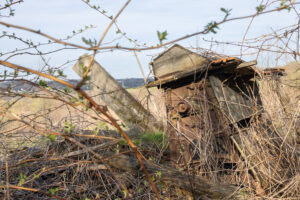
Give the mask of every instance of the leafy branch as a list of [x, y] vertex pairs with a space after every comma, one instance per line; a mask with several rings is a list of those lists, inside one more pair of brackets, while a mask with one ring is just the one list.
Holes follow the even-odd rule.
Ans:
[[[235, 21], [250, 18], [257, 16], [257, 11], [253, 14], [231, 18], [226, 17], [226, 20], [222, 20], [218, 22], [217, 21], [213, 21], [209, 23], [206, 25], [204, 30], [183, 36], [165, 43], [155, 46], [138, 48], [119, 46], [121, 45], [108, 46], [104, 46], [95, 48], [87, 47], [79, 45], [72, 43], [61, 41], [49, 35], [42, 33], [39, 31], [7, 23], [3, 22], [0, 21], [0, 25], [4, 25], [5, 26], [23, 30], [38, 34], [65, 46], [71, 46], [82, 49], [95, 51], [96, 50], [104, 50], [108, 49], [110, 50], [115, 49], [133, 51], [141, 51], [157, 49], [162, 47], [168, 45], [193, 37], [197, 35], [206, 34], [210, 32], [215, 33], [213, 32], [217, 32], [216, 29], [219, 29], [219, 26], [230, 21]], [[292, 2], [289, 4], [285, 5], [285, 8], [281, 7], [280, 9], [276, 8], [268, 10], [264, 10], [259, 13], [261, 15], [279, 11], [290, 6], [299, 5], [300, 3], [300, 2]]]
[[266, 6], [264, 5], [260, 5], [256, 7], [256, 10], [257, 14], [258, 14], [265, 10]]
[[158, 31], [157, 30], [157, 34], [160, 44], [161, 45], [162, 45], [162, 41], [167, 39], [166, 36], [168, 35], [167, 31], [162, 32]]
[[93, 40], [89, 39], [87, 39], [84, 37], [82, 37], [82, 41], [86, 44], [90, 46], [92, 48], [96, 47], [97, 45], [97, 40], [94, 38]]
[[213, 22], [209, 22], [205, 27], [205, 34], [207, 34], [211, 32], [215, 34], [217, 33], [216, 29], [219, 29], [218, 23], [215, 21], [211, 21]]
[[227, 20], [227, 19], [231, 14], [232, 9], [226, 9], [222, 7], [223, 8], [220, 8], [221, 11], [225, 13], [225, 15], [223, 19], [223, 21]]

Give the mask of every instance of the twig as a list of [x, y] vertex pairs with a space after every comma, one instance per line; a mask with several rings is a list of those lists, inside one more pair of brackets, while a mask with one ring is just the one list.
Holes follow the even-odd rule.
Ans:
[[[112, 46], [98, 47], [100, 48], [92, 47], [86, 47], [72, 43], [64, 42], [53, 37], [36, 30], [15, 25], [3, 22], [0, 22], [0, 24], [9, 27], [11, 27], [31, 32], [37, 34], [38, 34], [47, 38], [61, 44], [76, 47], [82, 49], [95, 51], [96, 50], [115, 49], [133, 51], [142, 51], [149, 50], [158, 49], [162, 47], [167, 46], [186, 39], [199, 35], [208, 33], [208, 29], [204, 29], [204, 30], [183, 36], [166, 43], [155, 46], [148, 47], [142, 48], [137, 48], [123, 47], [118, 45]], [[235, 21], [244, 19], [251, 18], [258, 15], [257, 11], [256, 13], [249, 15], [238, 17], [226, 19], [216, 23], [216, 25], [220, 25], [231, 21]], [[296, 5], [300, 4], [300, 2], [293, 2], [283, 7], [282, 7], [260, 12], [259, 15], [262, 15], [274, 12], [280, 11], [289, 6]]]
[[6, 27], [10, 27], [26, 31], [34, 33], [40, 35], [56, 42], [63, 45], [67, 46], [71, 46], [76, 47], [82, 49], [88, 50], [92, 50], [93, 48], [86, 47], [79, 45], [74, 44], [62, 41], [51, 36], [41, 32], [40, 30], [35, 30], [28, 28], [20, 26], [7, 23], [3, 22], [0, 21], [0, 24], [6, 26]]
[[[97, 150], [101, 148], [105, 148], [112, 145], [116, 144], [120, 141], [112, 141], [114, 142], [106, 143], [105, 143], [98, 145], [90, 147], [87, 147], [92, 150]], [[77, 150], [79, 151], [74, 151], [61, 156], [64, 158], [66, 158], [79, 155], [84, 153], [87, 151], [85, 150]]]
[[[141, 155], [137, 149], [136, 145], [134, 144], [128, 136], [119, 125], [115, 119], [107, 113], [104, 108], [100, 107], [86, 92], [80, 89], [78, 89], [73, 85], [67, 82], [50, 75], [39, 72], [38, 71], [23, 67], [6, 61], [1, 61], [0, 59], [0, 65], [3, 65], [12, 68], [16, 70], [22, 70], [53, 80], [64, 85], [73, 89], [83, 97], [88, 100], [93, 107], [97, 110], [101, 112], [104, 116], [108, 118], [108, 119], [113, 125], [123, 136], [126, 140], [131, 148], [134, 152], [138, 160], [140, 165], [148, 180], [153, 190], [159, 197], [158, 192], [149, 174], [144, 166], [141, 156]], [[56, 135], [54, 134], [60, 135], [62, 135], [56, 132], [55, 132], [50, 133]], [[27, 122], [28, 126], [32, 126], [31, 124]], [[70, 137], [64, 136], [66, 139]]]
[[5, 141], [4, 156], [5, 162], [6, 178], [6, 199], [9, 200], [10, 200], [10, 196], [9, 185], [9, 172], [8, 165], [7, 154], [7, 150], [6, 139], [4, 139]]
[[[67, 134], [62, 134], [58, 132], [52, 130], [46, 129], [44, 129], [37, 125], [33, 125], [30, 123], [21, 119], [16, 115], [7, 111], [5, 112], [7, 113], [1, 113], [0, 111], [0, 114], [11, 114], [9, 115], [15, 119], [15, 120], [23, 123], [30, 127], [39, 133], [43, 135], [55, 135], [64, 137], [67, 140], [84, 149], [93, 155], [103, 163], [105, 164], [105, 163], [102, 156], [101, 156], [93, 150], [88, 147], [85, 145], [66, 135]], [[124, 190], [129, 194], [129, 193], [126, 187], [117, 179], [115, 179], [117, 182], [122, 188]], [[111, 169], [107, 164], [106, 166], [107, 168], [111, 173], [114, 176]]]
[[112, 20], [102, 35], [95, 49], [88, 66], [86, 71], [84, 73], [80, 82], [77, 84], [76, 89], [79, 89], [84, 83], [92, 66], [92, 64], [97, 53], [97, 49], [99, 48], [103, 41], [107, 33], [111, 27], [115, 22], [116, 20], [127, 6], [131, 1], [132, 0], [128, 0], [123, 6], [117, 14]]
[[140, 61], [136, 53], [136, 51], [133, 51], [135, 57], [138, 64], [140, 70], [144, 79], [144, 83], [147, 84], [147, 79], [144, 72]]
[[[53, 198], [61, 200], [68, 200], [62, 197], [56, 196], [40, 190], [32, 188], [17, 186], [13, 185], [9, 185], [9, 188], [20, 190], [30, 191], [39, 193], [47, 196]], [[7, 187], [5, 186], [0, 186], [0, 188], [4, 188], [3, 189]]]
[[11, 0], [9, 4], [6, 4], [2, 7], [0, 9], [1, 10], [8, 8], [13, 5], [15, 4], [22, 3], [25, 1], [23, 0], [20, 0], [18, 1], [13, 2]]

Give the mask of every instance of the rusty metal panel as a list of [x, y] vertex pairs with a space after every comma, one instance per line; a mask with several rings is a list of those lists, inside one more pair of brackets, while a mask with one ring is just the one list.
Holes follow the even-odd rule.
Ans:
[[217, 133], [223, 131], [225, 123], [217, 108], [218, 104], [208, 80], [206, 78], [174, 87], [165, 88], [166, 96], [166, 101], [168, 121], [168, 128], [169, 144], [171, 155], [171, 160], [176, 163], [180, 163], [189, 162], [193, 159], [197, 159], [199, 158], [204, 159], [208, 156], [206, 146], [208, 144], [203, 144], [204, 140], [205, 134]]
[[175, 45], [169, 49], [155, 59], [152, 64], [155, 77], [158, 79], [164, 78], [172, 75], [178, 73], [189, 70], [191, 70], [207, 66], [208, 62], [208, 60], [200, 55], [190, 51], [178, 45]]
[[207, 160], [209, 155], [208, 151], [215, 151], [214, 156], [226, 155], [228, 157], [235, 156], [227, 150], [219, 149], [220, 145], [216, 145], [213, 147], [207, 147], [215, 142], [221, 143], [225, 140], [218, 137], [224, 137], [228, 139], [228, 135], [231, 131], [229, 124], [234, 122], [238, 122], [251, 116], [256, 112], [254, 108], [257, 104], [258, 92], [256, 87], [256, 83], [247, 77], [237, 77], [230, 79], [228, 74], [216, 74], [215, 76], [211, 75], [207, 78], [199, 78], [189, 82], [172, 82], [165, 86], [168, 123], [168, 134], [170, 141], [169, 145], [171, 154], [171, 160], [176, 163], [188, 163], [194, 159]]
[[245, 62], [237, 58], [225, 57], [220, 58], [218, 55], [201, 55], [192, 52], [178, 45], [174, 45], [154, 60], [152, 64], [155, 77], [156, 80], [150, 83], [147, 87], [157, 86], [164, 89], [165, 92], [168, 122], [167, 130], [169, 138], [169, 145], [172, 162], [179, 164], [188, 164], [195, 159], [199, 163], [206, 163], [213, 157], [219, 157], [227, 162], [235, 162], [237, 157], [229, 136], [232, 134], [232, 127], [231, 123], [243, 121], [239, 124], [246, 122], [248, 118], [257, 112], [254, 108], [259, 109], [257, 105], [261, 105], [258, 93], [257, 83], [251, 79], [260, 73], [254, 66], [257, 61]]
[[240, 77], [230, 77], [223, 75], [213, 76], [208, 76], [210, 81], [215, 95], [219, 103], [220, 108], [228, 120], [232, 123], [238, 122], [242, 120], [250, 117], [257, 112], [257, 108], [258, 110], [260, 105], [260, 100], [256, 98], [258, 98], [258, 90], [257, 86], [255, 82], [249, 79]]

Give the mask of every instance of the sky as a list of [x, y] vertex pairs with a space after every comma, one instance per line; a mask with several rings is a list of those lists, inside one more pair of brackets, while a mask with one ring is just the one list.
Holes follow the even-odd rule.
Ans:
[[[204, 26], [212, 20], [221, 20], [224, 15], [220, 10], [221, 7], [233, 9], [231, 17], [235, 17], [247, 15], [255, 13], [255, 7], [261, 2], [254, 0], [212, 0], [208, 1], [200, 0], [132, 0], [118, 19], [117, 23], [122, 31], [124, 31], [128, 37], [138, 40], [141, 44], [154, 45], [158, 45], [157, 31], [167, 31], [168, 33], [166, 42], [188, 34], [203, 30]], [[24, 3], [15, 6], [15, 16], [8, 18], [0, 18], [0, 21], [35, 29], [59, 39], [71, 35], [73, 30], [79, 30], [87, 25], [92, 25], [96, 27], [88, 30], [70, 40], [76, 44], [85, 45], [82, 41], [82, 37], [99, 40], [110, 21], [102, 15], [89, 7], [80, 0], [25, 0]], [[115, 51], [101, 51], [97, 54], [96, 59], [113, 77], [120, 78], [143, 77], [133, 52], [129, 52], [117, 50]], [[209, 48], [209, 43], [202, 39], [215, 39], [221, 41], [242, 41], [246, 30], [251, 19], [247, 19], [225, 23], [220, 28], [217, 34], [200, 35], [177, 43], [186, 47], [196, 47]], [[292, 23], [296, 20], [296, 16], [289, 14], [285, 11], [261, 16], [254, 19], [247, 35], [247, 39], [271, 32], [271, 28], [276, 29]], [[51, 66], [59, 66], [68, 61], [76, 60], [81, 55], [85, 53], [92, 53], [87, 51], [70, 49], [50, 54], [46, 56], [47, 60]], [[35, 69], [40, 69], [43, 65], [41, 58], [37, 56], [25, 55], [11, 57], [10, 62]], [[124, 4], [126, 0], [91, 0], [92, 4], [98, 5], [107, 12], [108, 15], [115, 15]], [[137, 55], [140, 61], [145, 74], [149, 75], [149, 64], [154, 57], [165, 50], [164, 48], [156, 50], [137, 52]], [[125, 39], [114, 40], [119, 36], [116, 33], [116, 27], [112, 26], [104, 40], [104, 44], [111, 42], [124, 46], [135, 47]], [[0, 26], [0, 31], [13, 32], [35, 42], [46, 42], [49, 40], [34, 34]], [[0, 52], [5, 52], [18, 48], [25, 47], [15, 41], [5, 39], [0, 39]], [[226, 54], [239, 54], [241, 48], [221, 45], [213, 49], [219, 53]], [[72, 62], [66, 65], [64, 69], [69, 78], [78, 78], [76, 74], [71, 69], [75, 62]], [[59, 45], [53, 46], [41, 46], [42, 51], [50, 51], [56, 48], [64, 46]], [[246, 57], [242, 59], [249, 60], [254, 59], [251, 57]], [[1, 5], [5, 0], [0, 0]]]

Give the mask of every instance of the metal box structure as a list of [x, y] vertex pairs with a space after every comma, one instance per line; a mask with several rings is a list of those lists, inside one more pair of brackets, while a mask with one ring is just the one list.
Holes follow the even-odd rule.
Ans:
[[168, 122], [167, 129], [171, 158], [174, 163], [188, 163], [193, 160], [205, 160], [212, 155], [223, 155], [232, 159], [233, 154], [228, 146], [223, 148], [228, 143], [232, 128], [236, 125], [245, 125], [250, 118], [258, 113], [261, 103], [255, 78], [258, 74], [254, 66], [257, 62], [244, 62], [237, 58], [220, 56], [213, 54], [200, 55], [178, 45], [175, 45], [154, 59], [152, 64], [155, 80], [147, 85], [148, 87], [155, 86], [164, 90]]

